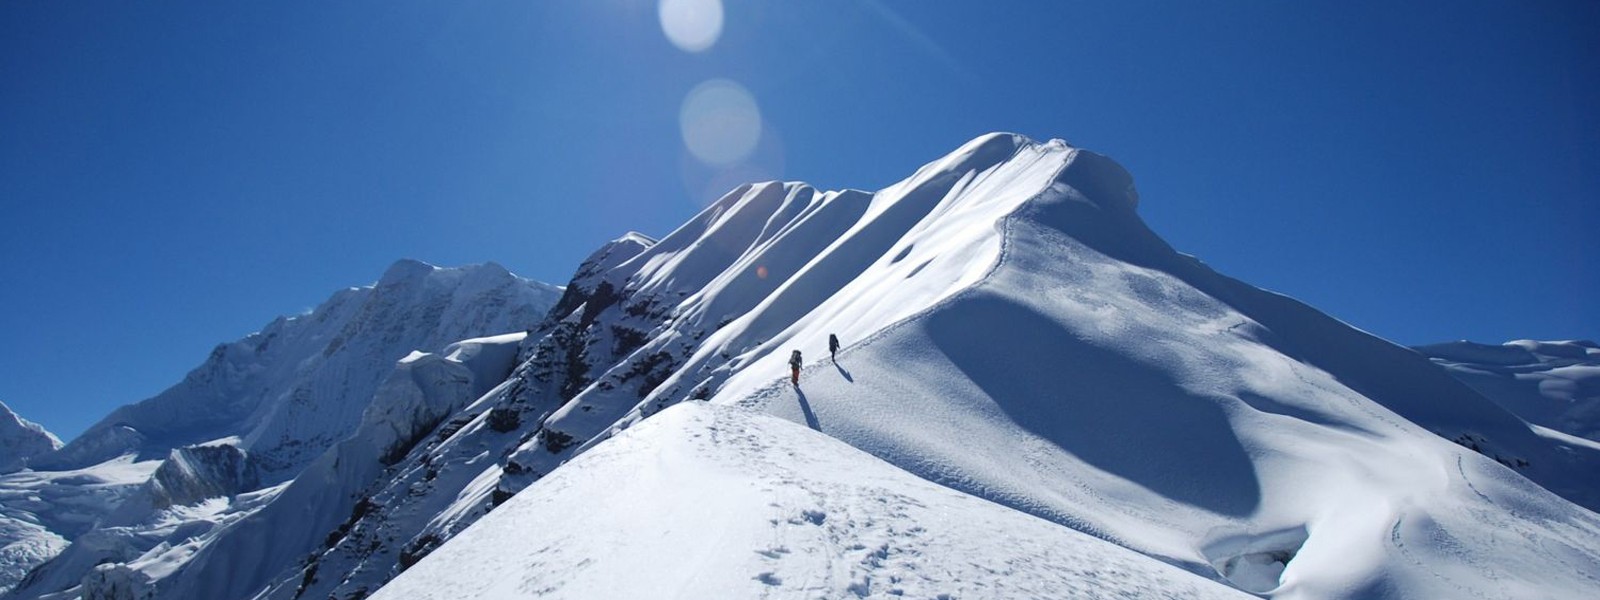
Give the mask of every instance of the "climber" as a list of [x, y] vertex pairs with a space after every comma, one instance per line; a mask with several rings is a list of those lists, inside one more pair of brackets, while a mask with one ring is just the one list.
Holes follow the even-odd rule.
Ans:
[[798, 380], [800, 375], [800, 371], [802, 363], [802, 358], [801, 351], [797, 350], [793, 350], [789, 361], [792, 371], [792, 384], [798, 387]]
[[828, 340], [828, 346], [831, 360], [836, 363], [837, 359], [836, 355], [840, 345], [839, 341], [836, 335], [830, 333]]

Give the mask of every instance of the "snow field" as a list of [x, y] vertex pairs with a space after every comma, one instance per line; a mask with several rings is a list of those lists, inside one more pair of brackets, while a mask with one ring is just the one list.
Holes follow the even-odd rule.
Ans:
[[[1249, 596], [1074, 531], [923, 481], [825, 436], [782, 421], [736, 408], [685, 402], [617, 436], [525, 490], [380, 590], [373, 599], [646, 598], [1245, 598]], [[527, 532], [539, 532], [531, 544]]]

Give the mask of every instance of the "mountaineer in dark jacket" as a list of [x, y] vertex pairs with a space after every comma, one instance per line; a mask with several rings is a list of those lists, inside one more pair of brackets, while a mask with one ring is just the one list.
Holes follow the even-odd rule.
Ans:
[[840, 345], [839, 341], [836, 335], [830, 333], [828, 341], [828, 346], [831, 360], [836, 363], [837, 359], [836, 355]]
[[798, 387], [798, 381], [802, 363], [802, 356], [800, 350], [793, 350], [789, 361], [792, 371], [792, 384]]

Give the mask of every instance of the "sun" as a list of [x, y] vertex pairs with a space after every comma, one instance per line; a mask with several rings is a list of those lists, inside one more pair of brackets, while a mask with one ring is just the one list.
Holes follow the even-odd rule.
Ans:
[[658, 13], [664, 33], [675, 46], [686, 52], [696, 53], [705, 51], [715, 44], [721, 33], [723, 25], [723, 8], [720, 0], [661, 0], [658, 6]]

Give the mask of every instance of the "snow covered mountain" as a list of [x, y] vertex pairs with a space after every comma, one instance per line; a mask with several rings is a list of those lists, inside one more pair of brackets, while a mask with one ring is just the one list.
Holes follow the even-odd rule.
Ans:
[[[160, 584], [182, 597], [361, 597], [414, 565], [516, 493], [630, 426], [686, 399], [745, 406], [807, 424], [916, 475], [1109, 541], [1243, 590], [1285, 597], [1456, 595], [1469, 588], [1533, 598], [1590, 586], [1600, 571], [1594, 514], [1595, 496], [1596, 447], [1540, 433], [1406, 349], [1365, 334], [1294, 301], [1224, 277], [1173, 251], [1139, 221], [1131, 177], [1109, 159], [1061, 144], [999, 134], [979, 138], [884, 191], [820, 192], [800, 183], [741, 186], [659, 242], [633, 233], [603, 247], [581, 266], [549, 320], [526, 338], [512, 377], [450, 418], [361, 492], [345, 495], [310, 519], [331, 529], [325, 539], [268, 535], [290, 525], [263, 511], [247, 540], [270, 539], [270, 557], [244, 577], [218, 545]], [[781, 382], [790, 348], [819, 353], [829, 332], [848, 341], [838, 364], [811, 361], [798, 390]], [[339, 463], [363, 482], [371, 469]], [[556, 543], [530, 530], [527, 545]]]
[[538, 324], [561, 293], [559, 288], [519, 278], [493, 263], [449, 270], [406, 259], [391, 266], [376, 284], [339, 291], [309, 314], [277, 319], [242, 340], [221, 345], [180, 383], [150, 399], [118, 409], [61, 449], [32, 458], [29, 470], [0, 477], [0, 498], [9, 498], [0, 514], [73, 543], [15, 590], [16, 597], [33, 597], [75, 587], [97, 563], [130, 561], [153, 548], [191, 538], [257, 510], [315, 458], [356, 430], [363, 413], [398, 360], [417, 349], [436, 351], [464, 338], [523, 331]]
[[[1123, 596], [1324, 598], [1479, 597], [1582, 597], [1600, 585], [1600, 444], [1532, 425], [1460, 382], [1420, 354], [1357, 330], [1296, 301], [1228, 278], [1171, 249], [1139, 219], [1132, 177], [1109, 158], [1056, 142], [995, 133], [974, 140], [883, 191], [822, 191], [794, 182], [740, 186], [660, 241], [631, 233], [600, 248], [582, 264], [545, 320], [525, 333], [469, 340], [384, 365], [348, 435], [294, 469], [248, 468], [259, 436], [240, 432], [242, 443], [188, 439], [155, 484], [107, 523], [133, 522], [150, 536], [137, 550], [46, 564], [13, 597], [315, 598], [696, 596], [995, 597]], [[806, 354], [799, 386], [789, 385], [788, 357], [796, 348]], [[835, 361], [822, 356], [830, 333], [846, 342]]]
[[173, 448], [237, 435], [269, 483], [283, 480], [352, 430], [367, 398], [394, 362], [413, 349], [437, 349], [460, 339], [523, 329], [537, 324], [559, 290], [515, 277], [495, 263], [457, 269], [444, 269], [405, 259], [390, 267], [376, 285], [342, 290], [307, 315], [276, 319], [259, 332], [216, 348], [206, 362], [177, 385], [152, 398], [116, 410], [58, 452], [35, 460], [37, 470], [77, 469], [132, 452], [142, 457], [163, 457]]
[[1591, 341], [1546, 341], [1518, 340], [1499, 345], [1486, 345], [1463, 341], [1422, 346], [1415, 348], [1468, 385], [1530, 423], [1600, 443], [1600, 346]]
[[0, 473], [13, 472], [26, 466], [28, 460], [38, 455], [53, 451], [61, 447], [61, 441], [41, 426], [21, 418], [2, 402], [0, 402]]

